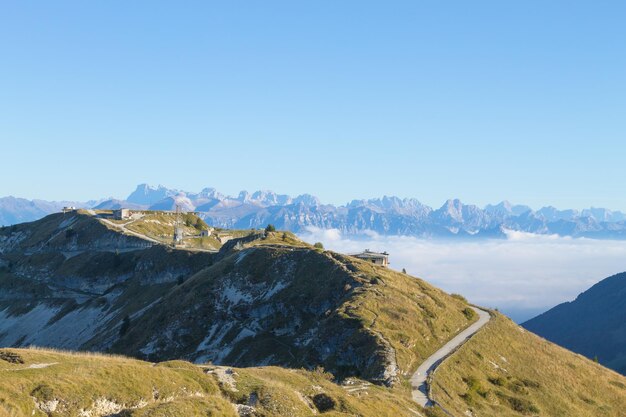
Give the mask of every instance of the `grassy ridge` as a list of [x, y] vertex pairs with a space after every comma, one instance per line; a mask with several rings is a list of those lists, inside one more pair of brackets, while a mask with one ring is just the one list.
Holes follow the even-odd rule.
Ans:
[[468, 415], [502, 417], [528, 415], [593, 417], [608, 416], [623, 417], [626, 409], [626, 378], [583, 357], [551, 343], [521, 328], [502, 315], [498, 315], [435, 372], [433, 396], [455, 415]]
[[[196, 359], [198, 347], [206, 336], [216, 329], [230, 329], [220, 341], [219, 349], [229, 349], [229, 353], [217, 361], [237, 366], [253, 366], [259, 362], [299, 368], [322, 365], [338, 376], [353, 376], [384, 383], [396, 382], [416, 368], [420, 362], [475, 319], [463, 313], [468, 304], [420, 280], [401, 273], [329, 251], [317, 250], [287, 233], [271, 233], [264, 239], [250, 239], [232, 243], [240, 247], [236, 250], [223, 250], [211, 266], [201, 271], [164, 295], [160, 303], [134, 323], [127, 334], [112, 347], [115, 352], [156, 360], [171, 358]], [[224, 288], [246, 295], [245, 301], [234, 304], [223, 302]], [[148, 345], [158, 348], [147, 356], [141, 354]], [[246, 338], [236, 338], [241, 334], [247, 334]], [[271, 288], [281, 289], [272, 293]]]
[[[219, 250], [226, 238], [238, 238], [259, 232], [251, 230], [227, 230], [210, 228], [203, 220], [193, 213], [184, 213], [180, 215], [185, 238], [183, 242], [177, 245], [182, 248], [193, 249]], [[127, 229], [154, 239], [164, 244], [168, 245], [172, 243], [174, 228], [176, 221], [176, 213], [153, 211], [141, 211], [141, 217], [138, 219], [118, 221], [113, 222], [117, 224], [122, 225]], [[205, 237], [199, 237], [201, 231], [212, 229], [210, 235]]]
[[343, 314], [355, 316], [362, 322], [363, 326], [383, 335], [394, 348], [399, 367], [407, 374], [457, 333], [476, 320], [476, 316], [468, 317], [463, 313], [467, 306], [466, 302], [450, 295], [420, 279], [386, 268], [375, 266], [367, 262], [350, 257], [334, 254], [342, 262], [370, 281], [376, 284], [357, 294], [342, 307]]

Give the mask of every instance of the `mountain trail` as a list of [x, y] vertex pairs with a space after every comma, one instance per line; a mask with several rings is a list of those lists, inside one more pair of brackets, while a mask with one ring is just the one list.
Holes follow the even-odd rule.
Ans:
[[18, 371], [36, 369], [41, 369], [49, 367], [58, 364], [58, 362], [53, 362], [51, 363], [35, 363], [30, 365], [26, 367], [11, 369], [3, 369], [6, 371]]
[[104, 223], [117, 229], [121, 230], [125, 233], [151, 242], [157, 244], [162, 244], [157, 240], [140, 233], [131, 230], [126, 228], [126, 225], [133, 222], [129, 222], [124, 224], [117, 224], [113, 222], [103, 218], [99, 218], [100, 221]]
[[490, 321], [491, 317], [488, 311], [474, 307], [470, 307], [477, 313], [479, 317], [477, 321], [458, 334], [428, 358], [421, 364], [413, 375], [410, 380], [412, 388], [412, 396], [413, 400], [423, 407], [436, 406], [436, 402], [430, 396], [428, 380], [435, 370], [445, 359], [451, 355], [485, 325]]

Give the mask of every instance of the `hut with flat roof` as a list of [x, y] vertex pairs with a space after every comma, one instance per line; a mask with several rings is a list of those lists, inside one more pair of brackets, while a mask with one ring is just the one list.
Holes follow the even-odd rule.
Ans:
[[131, 213], [130, 209], [124, 208], [119, 208], [121, 209], [117, 209], [113, 210], [113, 218], [116, 220], [123, 220], [128, 219], [131, 217]]
[[386, 251], [381, 253], [371, 251], [368, 249], [360, 253], [350, 255], [360, 259], [365, 260], [374, 264], [386, 267], [390, 264], [388, 259], [389, 255]]

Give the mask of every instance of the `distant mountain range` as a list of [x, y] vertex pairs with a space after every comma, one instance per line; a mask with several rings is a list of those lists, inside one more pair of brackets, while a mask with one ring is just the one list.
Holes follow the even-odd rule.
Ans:
[[9, 225], [34, 221], [44, 217], [49, 214], [60, 211], [63, 207], [70, 206], [85, 208], [90, 208], [102, 202], [98, 201], [78, 202], [74, 201], [48, 201], [36, 199], [30, 200], [9, 196], [0, 198], [0, 225], [8, 226]]
[[535, 211], [526, 205], [513, 205], [506, 201], [482, 208], [475, 205], [463, 204], [459, 199], [451, 199], [445, 202], [441, 208], [434, 209], [414, 199], [390, 197], [354, 201], [342, 206], [323, 204], [314, 196], [307, 194], [294, 197], [269, 191], [242, 192], [236, 197], [224, 195], [213, 188], [206, 188], [197, 193], [141, 184], [124, 201], [111, 198], [83, 203], [75, 202], [51, 202], [40, 200], [28, 200], [12, 197], [0, 198], [0, 224], [6, 225], [35, 220], [69, 205], [85, 208], [110, 209], [125, 207], [134, 209], [173, 210], [179, 204], [185, 211], [197, 211], [210, 224], [217, 227], [245, 229], [263, 227], [270, 223], [278, 228], [300, 233], [311, 227], [326, 229], [337, 229], [348, 235], [357, 235], [369, 230], [384, 235], [406, 235], [427, 238], [492, 238], [505, 237], [508, 230], [565, 236], [605, 239], [626, 239], [626, 214], [603, 208], [591, 208], [580, 211], [571, 209], [559, 210], [553, 207], [545, 207]]
[[565, 302], [534, 318], [524, 323], [523, 326], [553, 342], [590, 358], [596, 358], [604, 365], [626, 375], [626, 272], [604, 279], [581, 294], [573, 302]]

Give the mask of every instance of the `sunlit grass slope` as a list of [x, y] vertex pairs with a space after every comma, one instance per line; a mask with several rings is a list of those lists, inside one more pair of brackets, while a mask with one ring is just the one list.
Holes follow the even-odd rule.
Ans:
[[322, 413], [327, 416], [389, 416], [410, 415], [411, 402], [392, 389], [375, 386], [357, 380], [348, 388], [333, 384], [326, 373], [319, 371], [290, 370], [274, 367], [240, 369], [193, 365], [183, 361], [173, 361], [155, 364], [117, 356], [67, 353], [49, 350], [17, 349], [2, 349], [0, 355], [0, 399], [0, 416], [108, 416], [112, 415], [141, 417], [174, 416], [239, 416], [238, 409], [244, 414], [269, 417], [288, 416], [308, 416]]
[[609, 416], [622, 417], [626, 415], [626, 378], [583, 357], [549, 342], [525, 330], [499, 313], [490, 323], [441, 366], [435, 373], [433, 391], [435, 399], [455, 415], [463, 415], [503, 417], [528, 415], [535, 416], [562, 416], [591, 417]]

